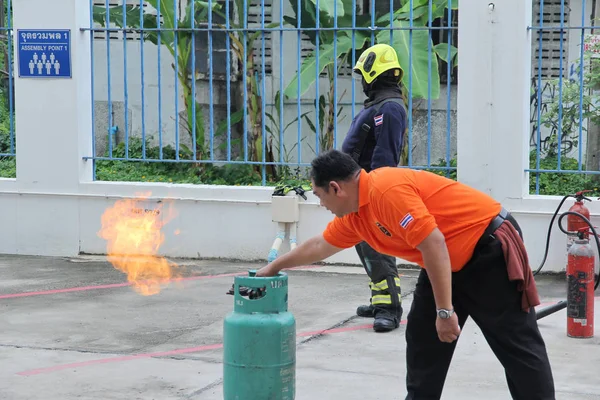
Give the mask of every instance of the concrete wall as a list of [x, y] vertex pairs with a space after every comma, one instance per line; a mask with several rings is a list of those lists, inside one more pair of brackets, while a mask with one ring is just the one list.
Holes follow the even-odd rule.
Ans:
[[[270, 190], [266, 188], [92, 182], [92, 162], [82, 159], [92, 153], [91, 55], [89, 34], [78, 31], [89, 22], [89, 6], [80, 0], [21, 0], [14, 4], [14, 28], [71, 28], [73, 35], [73, 79], [40, 80], [16, 78], [17, 178], [0, 180], [0, 210], [3, 226], [0, 235], [0, 253], [73, 256], [83, 253], [104, 253], [106, 244], [98, 236], [101, 214], [118, 199], [131, 197], [140, 192], [152, 192], [151, 198], [143, 205], [147, 208], [155, 207], [159, 200], [171, 200], [177, 215], [165, 228], [166, 241], [160, 252], [167, 256], [231, 258], [246, 260], [265, 259], [275, 234], [270, 212]], [[542, 259], [547, 226], [560, 198], [527, 195], [527, 174], [523, 172], [527, 164], [529, 120], [529, 92], [531, 57], [531, 32], [527, 30], [531, 17], [531, 0], [511, 0], [489, 5], [476, 0], [463, 0], [460, 24], [461, 59], [459, 75], [463, 77], [457, 95], [457, 147], [459, 155], [459, 179], [494, 196], [516, 215], [522, 226], [532, 265], [536, 267]], [[298, 240], [302, 241], [320, 232], [333, 217], [309, 194], [308, 202], [301, 201]], [[554, 229], [546, 270], [563, 270], [565, 263], [565, 235]], [[327, 260], [333, 262], [358, 263], [354, 250], [347, 250]], [[596, 226], [600, 212], [600, 202], [589, 204]]]

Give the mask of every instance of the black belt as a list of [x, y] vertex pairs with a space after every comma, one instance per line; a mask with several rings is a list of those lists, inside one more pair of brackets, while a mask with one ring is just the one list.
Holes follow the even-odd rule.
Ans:
[[476, 249], [486, 245], [493, 241], [495, 238], [494, 233], [502, 224], [506, 220], [511, 216], [509, 212], [506, 209], [502, 208], [499, 214], [495, 217], [492, 220], [484, 232], [476, 245]]

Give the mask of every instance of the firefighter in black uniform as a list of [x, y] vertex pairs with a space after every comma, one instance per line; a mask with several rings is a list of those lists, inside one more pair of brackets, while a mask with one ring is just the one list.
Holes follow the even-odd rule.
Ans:
[[[342, 151], [351, 155], [360, 166], [368, 172], [379, 167], [399, 165], [407, 129], [407, 113], [400, 86], [403, 75], [403, 71], [398, 61], [397, 55], [393, 47], [385, 44], [377, 44], [365, 50], [361, 55], [354, 68], [354, 72], [360, 74], [364, 93], [367, 97], [364, 103], [364, 109], [357, 114], [342, 145]], [[356, 246], [357, 253], [370, 279], [371, 300], [369, 305], [362, 305], [357, 308], [357, 315], [364, 317], [374, 317], [373, 329], [377, 332], [387, 332], [398, 328], [402, 314], [400, 281], [395, 257], [379, 253], [369, 246], [365, 241]]]

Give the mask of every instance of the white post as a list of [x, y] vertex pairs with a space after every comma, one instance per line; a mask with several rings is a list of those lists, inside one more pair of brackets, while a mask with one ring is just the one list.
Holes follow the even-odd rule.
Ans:
[[461, 0], [459, 18], [458, 46], [459, 50], [458, 120], [457, 127], [458, 179], [491, 195], [502, 203], [508, 199], [520, 199], [528, 194], [528, 149], [530, 77], [531, 67], [531, 32], [528, 28], [532, 19], [532, 0], [481, 1], [475, 0]]
[[90, 8], [88, 0], [13, 0], [13, 23], [15, 58], [15, 89], [16, 153], [18, 205], [15, 210], [17, 228], [14, 234], [14, 252], [21, 254], [50, 255], [78, 255], [80, 246], [79, 223], [79, 201], [78, 197], [80, 182], [92, 180], [91, 162], [84, 162], [81, 157], [92, 155], [92, 120], [90, 33], [79, 29], [89, 27]]
[[[92, 175], [91, 162], [84, 162], [81, 157], [92, 155], [92, 141], [91, 64], [89, 31], [80, 31], [80, 28], [89, 27], [90, 13], [89, 0], [19, 0], [13, 2], [14, 13], [15, 77], [15, 111], [16, 119], [17, 179], [21, 190], [59, 192], [64, 191], [73, 193], [77, 191], [80, 180], [91, 180]], [[64, 37], [66, 31], [70, 34], [70, 41]], [[63, 73], [71, 76], [60, 77]]]

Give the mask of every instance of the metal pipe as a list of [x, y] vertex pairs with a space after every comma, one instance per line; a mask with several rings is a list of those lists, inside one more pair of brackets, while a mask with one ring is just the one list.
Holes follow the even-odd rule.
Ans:
[[562, 300], [555, 304], [550, 306], [545, 307], [538, 311], [536, 311], [536, 315], [537, 319], [538, 320], [563, 309], [567, 307], [567, 302], [566, 300]]

